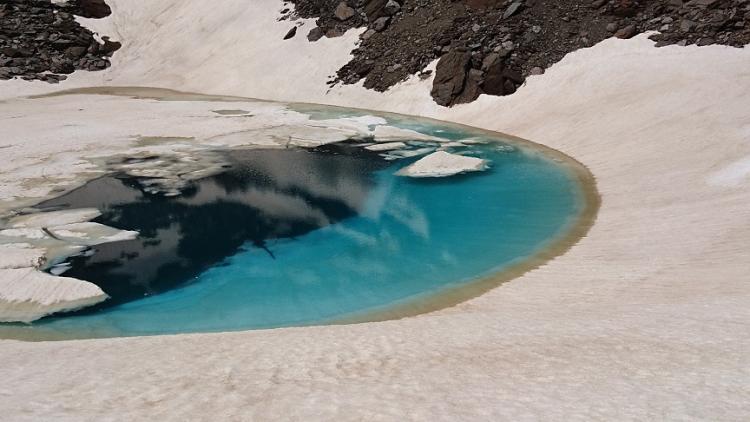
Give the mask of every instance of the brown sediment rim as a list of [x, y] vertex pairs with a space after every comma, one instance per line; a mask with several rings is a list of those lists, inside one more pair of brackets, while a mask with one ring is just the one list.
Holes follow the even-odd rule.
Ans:
[[102, 87], [87, 87], [75, 88], [36, 95], [26, 97], [32, 99], [50, 98], [71, 95], [96, 95], [130, 97], [136, 99], [148, 99], [166, 101], [190, 101], [223, 102], [257, 102], [285, 104], [280, 102], [236, 96], [226, 95], [214, 95], [194, 93], [175, 90], [166, 88], [148, 87], [120, 86], [106, 86]]
[[[332, 111], [336, 110], [359, 113], [387, 118], [428, 122], [445, 127], [455, 127], [469, 134], [497, 141], [501, 140], [524, 149], [539, 152], [570, 171], [581, 190], [583, 209], [561, 235], [535, 254], [496, 273], [461, 285], [442, 289], [431, 294], [422, 294], [416, 297], [403, 299], [400, 303], [373, 310], [367, 310], [357, 314], [326, 321], [311, 322], [300, 326], [340, 325], [393, 320], [416, 316], [452, 307], [477, 297], [499, 286], [539, 267], [564, 254], [584, 238], [595, 223], [601, 203], [601, 197], [598, 191], [595, 177], [584, 164], [558, 150], [521, 138], [498, 132], [431, 118], [372, 110], [307, 103], [293, 103], [275, 102], [232, 96], [205, 95], [158, 88], [136, 87], [106, 87], [102, 88], [81, 88], [61, 91], [28, 98], [39, 98], [69, 95], [105, 95], [169, 101], [192, 101], [269, 102], [287, 106], [292, 110], [302, 113], [317, 111]], [[29, 335], [15, 332], [12, 327], [4, 327], [1, 338], [31, 341], [85, 339], [95, 337], [95, 333], [82, 334], [43, 332]], [[208, 333], [164, 334], [167, 335], [195, 335]]]

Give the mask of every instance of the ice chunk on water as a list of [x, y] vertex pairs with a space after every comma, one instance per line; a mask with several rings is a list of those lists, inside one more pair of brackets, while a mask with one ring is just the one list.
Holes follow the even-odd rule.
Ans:
[[432, 153], [396, 173], [401, 176], [416, 177], [445, 177], [467, 172], [483, 171], [488, 168], [488, 161], [477, 157], [467, 157], [442, 151]]

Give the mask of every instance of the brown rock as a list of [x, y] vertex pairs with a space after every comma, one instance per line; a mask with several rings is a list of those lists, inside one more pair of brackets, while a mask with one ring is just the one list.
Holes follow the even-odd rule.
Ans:
[[332, 28], [325, 32], [325, 36], [328, 38], [334, 38], [342, 36], [345, 32], [337, 28]]
[[518, 72], [511, 69], [507, 69], [502, 61], [497, 61], [496, 63], [489, 67], [486, 73], [482, 88], [484, 92], [490, 95], [499, 95], [497, 96], [510, 95], [516, 91], [516, 85], [521, 85], [524, 81], [523, 76]]
[[449, 106], [453, 104], [456, 97], [463, 91], [467, 76], [471, 55], [467, 52], [451, 51], [441, 57], [438, 62], [431, 92], [432, 96], [438, 104], [445, 106]]
[[631, 38], [636, 35], [637, 31], [634, 25], [629, 25], [623, 28], [622, 28], [615, 32], [615, 37], [622, 39], [627, 39]]
[[496, 61], [493, 65], [489, 67], [485, 75], [484, 83], [482, 87], [484, 92], [490, 95], [505, 95], [505, 78], [504, 74], [505, 68], [503, 61]]
[[482, 92], [480, 85], [482, 81], [482, 72], [476, 69], [471, 69], [468, 74], [464, 87], [460, 94], [454, 99], [453, 104], [469, 103], [477, 99]]
[[353, 17], [356, 13], [354, 9], [347, 5], [345, 1], [339, 3], [334, 12], [334, 15], [338, 20], [343, 21], [347, 20]]
[[307, 36], [307, 38], [310, 42], [314, 42], [317, 41], [322, 38], [325, 34], [324, 30], [317, 26], [316, 27], [310, 30]]

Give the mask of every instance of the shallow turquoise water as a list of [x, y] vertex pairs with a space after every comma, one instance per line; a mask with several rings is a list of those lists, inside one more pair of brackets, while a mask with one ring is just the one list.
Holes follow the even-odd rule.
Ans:
[[[264, 249], [249, 246], [204, 271], [185, 286], [88, 314], [46, 318], [23, 330], [62, 333], [77, 337], [117, 336], [254, 329], [326, 323], [379, 311], [435, 295], [448, 288], [464, 285], [528, 258], [568, 231], [584, 209], [584, 195], [578, 180], [569, 168], [524, 145], [512, 149], [492, 143], [473, 147], [471, 153], [491, 160], [493, 166], [486, 172], [443, 179], [417, 180], [395, 176], [397, 170], [413, 161], [399, 161], [374, 173], [375, 182], [355, 216], [309, 232], [300, 237], [271, 240], [266, 244], [273, 257]], [[400, 126], [455, 139], [476, 135], [455, 127], [405, 120], [397, 122]]]

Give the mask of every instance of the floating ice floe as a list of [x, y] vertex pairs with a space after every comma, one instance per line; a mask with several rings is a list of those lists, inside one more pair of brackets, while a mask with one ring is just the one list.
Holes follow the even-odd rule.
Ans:
[[[45, 212], [18, 216], [9, 220], [5, 229], [0, 230], [0, 322], [30, 322], [54, 313], [78, 309], [104, 301], [108, 296], [95, 284], [76, 279], [56, 276], [67, 270], [69, 266], [59, 263], [66, 257], [83, 252], [90, 246], [105, 243], [132, 239], [138, 236], [137, 232], [121, 230], [89, 221], [101, 214], [95, 208]], [[52, 275], [41, 271], [48, 267]]]
[[391, 126], [381, 126], [376, 127], [372, 132], [375, 142], [395, 142], [399, 141], [403, 142], [408, 141], [422, 141], [442, 143], [451, 142], [447, 139], [428, 135], [415, 131], [407, 129], [403, 129]]
[[[23, 253], [28, 254], [28, 250], [19, 252], [18, 248], [45, 252], [31, 261], [40, 261], [40, 266], [57, 258], [79, 252], [86, 247], [106, 243], [133, 239], [137, 237], [138, 232], [121, 230], [101, 224], [87, 221], [101, 215], [98, 210], [91, 208], [46, 212], [24, 215], [12, 218], [8, 223], [9, 228], [0, 229], [0, 246], [13, 249], [13, 256], [19, 256]], [[4, 267], [6, 256], [10, 256], [10, 249], [3, 249], [9, 253], [0, 255], [0, 268]]]
[[464, 142], [458, 141], [452, 141], [440, 145], [439, 151], [440, 150], [448, 150], [456, 148], [464, 148], [469, 147], [469, 145], [462, 143]]
[[107, 164], [110, 170], [123, 173], [135, 177], [146, 192], [154, 194], [161, 194], [165, 196], [175, 196], [192, 185], [192, 181], [220, 173], [228, 164], [224, 156], [214, 151], [199, 151], [194, 149], [176, 149], [169, 151], [142, 150], [130, 155], [110, 158]]
[[134, 231], [127, 231], [121, 230], [94, 222], [82, 222], [58, 226], [48, 229], [48, 232], [60, 240], [83, 246], [91, 246], [106, 243], [135, 239], [139, 234]]
[[391, 161], [400, 159], [416, 157], [428, 154], [434, 152], [436, 148], [434, 147], [424, 147], [426, 148], [409, 149], [389, 151], [387, 154], [382, 155], [385, 159]]
[[365, 134], [373, 130], [378, 126], [387, 124], [387, 120], [381, 117], [369, 115], [364, 116], [348, 117], [318, 120], [311, 120], [308, 124], [313, 126], [317, 126], [350, 130], [360, 133]]
[[468, 145], [480, 145], [489, 143], [490, 141], [487, 140], [482, 138], [476, 137], [472, 138], [466, 138], [461, 140], [462, 143]]
[[473, 172], [486, 170], [489, 164], [488, 161], [480, 158], [463, 156], [442, 151], [437, 151], [400, 170], [397, 174], [401, 176], [416, 177], [445, 177], [468, 172]]
[[387, 120], [378, 116], [366, 115], [364, 116], [350, 117], [335, 119], [338, 122], [351, 122], [358, 125], [363, 125], [368, 128], [388, 124]]
[[91, 220], [101, 215], [100, 211], [94, 208], [81, 208], [81, 209], [58, 211], [53, 211], [23, 215], [13, 218], [11, 222], [11, 227], [16, 228], [36, 228], [63, 225], [87, 221]]

